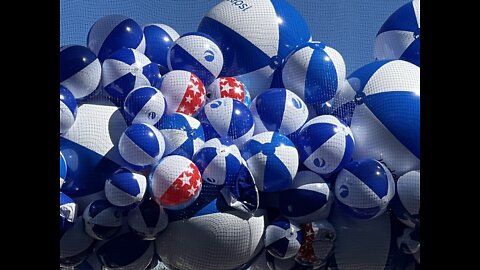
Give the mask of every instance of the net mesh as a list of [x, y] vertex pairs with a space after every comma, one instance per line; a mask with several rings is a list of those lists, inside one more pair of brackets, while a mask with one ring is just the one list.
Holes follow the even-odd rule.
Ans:
[[[399, 7], [409, 1], [405, 0], [377, 0], [373, 1], [353, 0], [288, 0], [303, 16], [308, 24], [314, 40], [322, 41], [339, 51], [345, 60], [347, 71], [347, 75], [363, 65], [373, 61], [373, 50], [375, 35], [385, 20]], [[86, 45], [86, 38], [90, 27], [100, 17], [112, 14], [122, 14], [130, 17], [142, 25], [148, 23], [164, 23], [174, 28], [180, 35], [197, 29], [199, 23], [205, 14], [220, 1], [216, 0], [163, 0], [159, 1], [139, 0], [105, 0], [101, 1], [89, 0], [76, 1], [60, 0], [60, 41], [61, 45], [75, 44]]]
[[[334, 48], [342, 55], [345, 61], [347, 76], [360, 67], [373, 61], [373, 50], [376, 33], [389, 15], [409, 0], [377, 0], [373, 1], [355, 0], [288, 0], [303, 16], [308, 24], [314, 41], [321, 41]], [[168, 253], [185, 253], [184, 256], [174, 257], [175, 261], [170, 261], [171, 268], [181, 266], [187, 269], [204, 269], [208, 266], [212, 269], [225, 269], [238, 264], [246, 257], [258, 253], [257, 247], [261, 241], [261, 232], [265, 222], [261, 217], [247, 221], [237, 217], [233, 227], [231, 214], [219, 214], [207, 217], [214, 220], [212, 228], [203, 228], [204, 221], [197, 223], [194, 219], [180, 225], [169, 229], [158, 243], [156, 248]], [[150, 23], [161, 23], [169, 25], [181, 35], [188, 32], [196, 31], [199, 23], [205, 14], [221, 0], [163, 0], [159, 1], [143, 0], [84, 0], [80, 1], [60, 0], [60, 46], [76, 44], [85, 46], [88, 32], [92, 24], [102, 16], [116, 14], [128, 16], [142, 25]], [[394, 244], [390, 240], [390, 213], [371, 223], [366, 222], [360, 226], [351, 224], [340, 216], [332, 216], [332, 223], [347, 224], [337, 231], [338, 237], [336, 245], [344, 248], [344, 252], [336, 255], [336, 268], [341, 269], [384, 269], [387, 254], [383, 254], [379, 260], [372, 259], [370, 254], [378, 254], [388, 250], [388, 246]], [[213, 241], [206, 250], [198, 250], [195, 245], [183, 245], [191, 241], [208, 241]], [[242, 242], [237, 239], [246, 234], [243, 244], [236, 250], [227, 250], [228, 241]], [[222, 262], [222, 257], [236, 257], [240, 262]], [[349, 254], [358, 254], [357, 258], [342, 259]], [[366, 239], [366, 235], [376, 235], [376, 239]], [[355, 233], [343, 234], [343, 230], [351, 230]], [[208, 238], [208, 234], [218, 235], [220, 239], [213, 237]], [[230, 228], [221, 228], [230, 222]], [[222, 222], [224, 218], [229, 218], [229, 222]], [[369, 230], [378, 232], [365, 234]], [[215, 257], [208, 257], [212, 254], [220, 255]], [[217, 243], [227, 243], [225, 247]], [[364, 248], [369, 243], [369, 249]], [[192, 260], [198, 264], [192, 265]], [[344, 265], [342, 261], [349, 261]], [[391, 267], [390, 269], [402, 269]]]

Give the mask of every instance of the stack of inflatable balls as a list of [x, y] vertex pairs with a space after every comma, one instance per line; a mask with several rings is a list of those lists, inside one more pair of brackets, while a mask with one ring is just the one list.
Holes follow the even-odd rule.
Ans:
[[178, 270], [281, 269], [341, 269], [391, 267], [405, 267], [420, 263], [419, 225], [420, 176], [419, 125], [420, 94], [419, 77], [419, 1], [408, 2], [392, 15], [379, 30], [375, 43], [375, 60], [347, 76], [344, 61], [340, 53], [327, 43], [314, 40], [303, 17], [286, 0], [257, 0], [252, 4], [248, 1], [222, 1], [211, 9], [199, 23], [197, 31], [179, 34], [170, 26], [154, 22], [142, 25], [124, 15], [111, 15], [100, 18], [90, 27], [86, 44], [61, 46], [60, 52], [60, 267], [67, 269], [174, 269]]

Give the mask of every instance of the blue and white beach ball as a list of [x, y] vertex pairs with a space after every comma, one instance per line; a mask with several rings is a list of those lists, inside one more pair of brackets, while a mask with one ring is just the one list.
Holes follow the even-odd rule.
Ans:
[[99, 19], [93, 24], [88, 33], [87, 42], [88, 46], [98, 58], [102, 62], [113, 53], [123, 48], [130, 48], [135, 49], [142, 53], [145, 51], [145, 41], [142, 29], [139, 24], [132, 19], [122, 15], [108, 15]]
[[60, 188], [61, 188], [64, 182], [67, 175], [67, 166], [65, 158], [60, 150], [60, 183]]
[[280, 192], [279, 197], [279, 209], [283, 216], [299, 224], [304, 224], [310, 222], [322, 220], [327, 218], [330, 212], [331, 205], [333, 201], [333, 194], [330, 190], [329, 186], [322, 177], [311, 171], [299, 171], [296, 175], [290, 187]]
[[273, 88], [263, 92], [254, 98], [250, 107], [255, 123], [255, 130], [254, 134], [258, 134], [267, 131], [275, 131], [287, 136], [300, 129], [305, 123], [309, 114], [308, 108], [301, 98], [291, 91], [284, 88]]
[[118, 145], [119, 152], [124, 161], [134, 169], [143, 169], [158, 162], [164, 154], [165, 148], [165, 141], [162, 134], [154, 126], [147, 124], [142, 123], [138, 124], [134, 124], [127, 128], [121, 136]]
[[210, 102], [198, 113], [197, 118], [201, 123], [204, 129], [206, 140], [209, 140], [213, 138], [226, 138], [231, 139], [240, 149], [244, 143], [251, 138], [254, 132], [254, 119], [249, 109], [244, 104], [237, 100], [230, 98], [220, 98]]
[[128, 225], [132, 231], [136, 233], [138, 236], [144, 240], [153, 240], [167, 227], [168, 223], [168, 216], [165, 212], [163, 208], [159, 205], [152, 199], [147, 199], [135, 208], [129, 211], [128, 216]]
[[277, 132], [265, 132], [256, 135], [246, 142], [242, 150], [242, 156], [245, 160], [254, 177], [257, 186], [259, 191], [268, 192], [277, 192], [289, 187], [297, 172], [299, 163], [298, 153], [293, 143], [285, 136]]
[[393, 197], [395, 193], [395, 183], [392, 175], [388, 169], [381, 163], [375, 160], [369, 159], [363, 160], [353, 161], [349, 163], [338, 173], [335, 184], [335, 193], [336, 197], [342, 206], [353, 216], [362, 219], [372, 219], [379, 216], [385, 212], [390, 201]]
[[400, 176], [396, 182], [396, 193], [390, 205], [392, 209], [395, 216], [403, 223], [408, 227], [413, 228], [420, 224], [420, 170], [416, 171], [412, 171]]
[[120, 208], [114, 206], [108, 201], [104, 199], [99, 199], [91, 202], [85, 209], [83, 213], [83, 219], [85, 223], [85, 230], [88, 235], [93, 238], [99, 240], [103, 240], [108, 239], [112, 237], [119, 232], [123, 224], [123, 216]]
[[181, 113], [192, 116], [196, 114], [203, 106], [205, 102], [205, 95], [206, 91], [203, 82], [193, 73], [183, 70], [174, 70], [165, 74], [162, 78], [158, 87], [166, 99], [167, 105], [167, 113], [171, 114], [175, 112]]
[[60, 220], [59, 224], [60, 228], [60, 235], [63, 235], [64, 232], [68, 230], [71, 226], [73, 226], [75, 220], [77, 216], [77, 206], [73, 200], [62, 192], [60, 192]]
[[103, 265], [103, 269], [117, 270], [124, 269], [145, 269], [150, 263], [154, 255], [154, 243], [151, 241], [143, 240], [134, 233], [132, 232], [126, 232], [111, 239], [96, 250], [97, 255]]
[[172, 155], [164, 158], [156, 165], [152, 169], [149, 176], [149, 184], [150, 192], [155, 201], [166, 209], [179, 210], [187, 207], [195, 201], [198, 197], [202, 188], [202, 179], [199, 171], [196, 165], [190, 160], [185, 157], [177, 155]]
[[252, 215], [234, 209], [227, 204], [221, 191], [224, 187], [203, 182], [200, 194], [196, 201], [186, 208], [179, 210], [166, 209], [169, 219], [169, 223], [165, 231], [156, 238], [156, 251], [163, 262], [172, 269], [196, 270], [201, 269], [223, 270], [228, 269], [237, 269], [248, 261], [264, 247], [263, 236], [266, 221], [264, 209], [259, 209]]
[[165, 140], [165, 150], [164, 155], [180, 155], [185, 157], [191, 159], [194, 153], [196, 153], [205, 142], [205, 137], [204, 130], [200, 122], [196, 119], [190, 116], [179, 113], [174, 113], [169, 115], [165, 115], [155, 126], [159, 129]]
[[169, 49], [167, 61], [169, 70], [184, 70], [189, 71], [198, 76], [205, 85], [210, 85], [219, 75], [222, 69], [224, 61], [222, 52], [218, 46], [209, 36], [199, 32], [190, 32], [179, 37]]
[[74, 123], [76, 119], [77, 111], [77, 102], [74, 97], [72, 93], [66, 88], [60, 85], [60, 134], [66, 133], [70, 129]]
[[113, 173], [113, 174], [105, 183], [105, 194], [108, 201], [112, 204], [119, 207], [124, 207], [129, 208], [133, 207], [141, 202], [145, 194], [147, 185], [147, 181], [145, 176], [141, 174], [131, 171], [126, 168], [122, 168]]
[[286, 59], [282, 71], [282, 80], [285, 87], [292, 91], [305, 101], [306, 104], [318, 106], [332, 99], [339, 88], [343, 87], [346, 75], [346, 69], [344, 60], [339, 52], [321, 42], [312, 41], [303, 44], [295, 49]]
[[154, 87], [148, 86], [142, 86], [132, 90], [126, 97], [123, 106], [127, 122], [132, 124], [139, 123], [144, 123], [152, 125], [156, 124], [162, 117], [166, 111], [166, 102], [164, 97], [162, 93]]
[[314, 118], [307, 122], [302, 128], [298, 135], [297, 142], [297, 147], [301, 161], [307, 168], [315, 172], [323, 175], [337, 172], [343, 168], [351, 159], [356, 144], [350, 128], [336, 117], [329, 115], [322, 115]]
[[311, 39], [310, 31], [303, 17], [286, 0], [258, 0], [256, 1], [223, 1], [212, 8], [206, 15], [199, 24], [198, 31], [205, 33], [212, 37], [223, 53], [224, 61], [224, 66], [220, 76], [235, 76], [245, 83], [251, 92], [252, 97], [256, 97], [260, 92], [271, 87], [274, 72], [281, 66], [284, 59], [295, 47]]
[[142, 27], [145, 38], [145, 54], [152, 62], [156, 63], [161, 66], [160, 71], [164, 71], [168, 70], [167, 58], [169, 49], [178, 38], [179, 34], [175, 30], [169, 26], [164, 24], [147, 24]]
[[60, 266], [66, 267], [70, 267], [75, 266], [79, 264], [86, 259], [89, 254], [91, 253], [95, 239], [86, 234], [84, 224], [83, 218], [80, 216], [75, 220], [74, 224], [65, 231], [60, 237]]
[[375, 40], [374, 53], [375, 60], [399, 59], [407, 61], [420, 67], [420, 0], [415, 0], [405, 4], [394, 12], [384, 23], [378, 32]]
[[79, 99], [87, 97], [95, 91], [99, 85], [101, 78], [101, 65], [96, 55], [86, 47], [78, 45], [70, 45], [60, 47], [60, 84], [70, 90], [75, 98]]
[[347, 85], [342, 89], [341, 97], [348, 99], [342, 101], [339, 96], [334, 102], [334, 115], [338, 116], [349, 124], [355, 139], [355, 149], [353, 155], [353, 159], [376, 159], [382, 161], [392, 172], [395, 178], [409, 171], [420, 169], [420, 68], [408, 62], [401, 60], [374, 61], [358, 69], [349, 76]]
[[295, 256], [298, 252], [303, 241], [302, 234], [298, 226], [287, 219], [281, 218], [274, 221], [266, 227], [265, 234], [265, 246], [268, 252], [275, 257], [282, 259], [290, 258]]
[[157, 64], [153, 63], [143, 54], [135, 49], [123, 48], [113, 53], [108, 57], [105, 60], [102, 65], [102, 84], [103, 88], [111, 97], [113, 102], [118, 106], [122, 106], [125, 98], [132, 90], [141, 86], [151, 86], [158, 87], [161, 76]]
[[192, 159], [192, 160], [197, 166], [200, 171], [203, 180], [208, 183], [216, 185], [223, 185], [230, 180], [234, 180], [237, 176], [242, 163], [242, 158], [239, 150], [237, 146], [233, 144], [230, 140], [222, 138], [213, 138], [206, 142], [195, 154]]
[[122, 159], [118, 151], [118, 141], [122, 133], [126, 128], [126, 124], [124, 119], [118, 108], [104, 98], [97, 96], [94, 100], [90, 100], [79, 107], [77, 113], [77, 118], [74, 124], [68, 133], [61, 135], [60, 140], [60, 149], [66, 161], [67, 167], [67, 174], [63, 186], [60, 190], [73, 199], [78, 205], [80, 213], [93, 199], [104, 198], [104, 188], [106, 179], [114, 172], [122, 166], [128, 165]]

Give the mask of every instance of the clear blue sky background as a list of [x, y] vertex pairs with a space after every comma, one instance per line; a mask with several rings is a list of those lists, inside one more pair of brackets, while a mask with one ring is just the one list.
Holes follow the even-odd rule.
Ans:
[[[288, 0], [304, 17], [309, 25], [314, 40], [322, 41], [338, 50], [344, 57], [347, 68], [347, 75], [363, 65], [373, 61], [373, 46], [376, 33], [388, 16], [409, 0]], [[220, 0], [60, 0], [60, 45], [75, 44], [86, 45], [86, 39], [89, 28], [99, 17], [110, 14], [122, 14], [130, 17], [142, 25], [148, 23], [163, 23], [171, 26], [180, 34], [196, 30], [199, 22], [211, 7], [220, 2]]]

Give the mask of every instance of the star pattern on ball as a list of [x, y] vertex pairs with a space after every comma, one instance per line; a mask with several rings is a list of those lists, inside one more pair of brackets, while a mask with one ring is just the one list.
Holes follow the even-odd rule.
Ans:
[[188, 176], [184, 173], [182, 173], [182, 175], [179, 179], [182, 183], [182, 188], [185, 185], [190, 185], [190, 177]]
[[229, 97], [237, 100], [243, 103], [245, 95], [244, 87], [243, 83], [236, 79], [237, 78], [229, 77], [224, 77], [222, 78], [221, 78], [219, 83], [220, 89], [220, 94], [222, 98], [225, 97]]
[[172, 205], [176, 205], [181, 204], [187, 201], [197, 194], [200, 190], [201, 186], [201, 176], [199, 171], [193, 163], [191, 163], [186, 167], [185, 167], [180, 175], [175, 179], [171, 185], [163, 195], [161, 199], [161, 204]]
[[311, 223], [300, 225], [304, 240], [304, 241], [297, 255], [297, 259], [306, 262], [310, 264], [315, 263], [316, 259], [314, 251], [312, 244], [315, 237], [315, 232]]
[[204, 104], [205, 96], [206, 92], [205, 88], [203, 84], [196, 75], [190, 74], [189, 84], [188, 82], [187, 88], [176, 112], [179, 112], [191, 116], [195, 114]]

